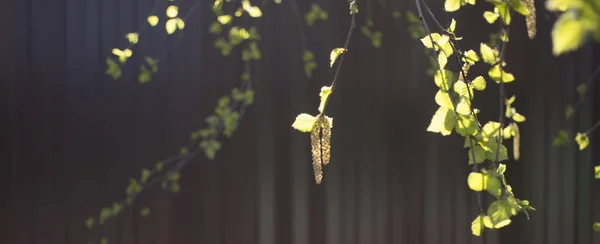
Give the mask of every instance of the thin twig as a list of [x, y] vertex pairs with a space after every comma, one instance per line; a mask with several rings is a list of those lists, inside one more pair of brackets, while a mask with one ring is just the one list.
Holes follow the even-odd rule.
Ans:
[[598, 121], [597, 123], [588, 130], [583, 134], [586, 135], [586, 136], [593, 132], [593, 131], [599, 127], [600, 127], [600, 121]]

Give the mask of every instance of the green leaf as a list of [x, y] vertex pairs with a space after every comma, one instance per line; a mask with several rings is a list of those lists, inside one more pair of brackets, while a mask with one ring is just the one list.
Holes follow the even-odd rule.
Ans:
[[138, 33], [134, 32], [133, 33], [129, 33], [125, 36], [128, 40], [130, 44], [137, 44], [139, 40], [139, 36]]
[[515, 78], [514, 77], [512, 74], [502, 70], [499, 64], [496, 64], [498, 65], [495, 65], [488, 71], [488, 75], [494, 80], [498, 82], [499, 83], [501, 79], [502, 81], [502, 82], [506, 83], [514, 81]]
[[[482, 147], [478, 146], [473, 146], [475, 147], [470, 148], [468, 152], [469, 161], [469, 165], [474, 163], [474, 162], [478, 164], [484, 162], [486, 157], [485, 151], [484, 151]], [[473, 160], [473, 155], [475, 155], [475, 160]]]
[[583, 1], [579, 0], [548, 0], [546, 3], [546, 8], [551, 11], [558, 11], [563, 12], [570, 8], [580, 8], [583, 3]]
[[587, 88], [586, 84], [582, 84], [578, 85], [576, 89], [578, 93], [579, 96], [582, 97], [584, 96], [587, 89]]
[[148, 207], [145, 207], [140, 210], [140, 215], [143, 217], [148, 217], [151, 211], [150, 210]]
[[209, 32], [213, 34], [220, 34], [222, 31], [222, 25], [218, 22], [213, 22], [209, 27]]
[[148, 16], [147, 21], [150, 25], [151, 26], [153, 27], [157, 25], [159, 21], [159, 17], [158, 17], [155, 15], [150, 15], [152, 16]]
[[498, 14], [490, 11], [485, 11], [483, 14], [483, 16], [485, 19], [489, 24], [493, 24], [497, 19], [499, 16]]
[[225, 25], [231, 22], [232, 18], [232, 16], [230, 15], [222, 15], [217, 18], [218, 22], [222, 24], [223, 25]]
[[438, 63], [440, 67], [440, 69], [444, 69], [448, 61], [448, 59], [444, 52], [439, 52], [438, 57]]
[[[497, 145], [500, 144], [494, 141], [489, 141], [483, 145], [482, 146], [486, 152], [486, 157], [489, 161], [496, 162], [496, 158], [497, 158], [497, 162], [502, 162], [500, 161], [508, 160], [508, 152], [506, 146], [502, 145], [504, 144]], [[500, 150], [498, 153], [498, 149]]]
[[440, 107], [436, 112], [433, 117], [430, 124], [427, 129], [427, 131], [441, 134], [444, 136], [450, 135], [456, 123], [456, 119], [452, 111], [444, 107]]
[[114, 80], [119, 79], [122, 73], [120, 65], [112, 59], [111, 58], [107, 58], [106, 61], [107, 68], [106, 73], [108, 75], [112, 77], [110, 78], [116, 79]]
[[325, 108], [326, 103], [329, 96], [332, 92], [332, 90], [330, 86], [323, 86], [321, 89], [319, 96], [320, 96], [320, 102], [319, 109], [318, 107], [319, 112], [323, 113]]
[[146, 183], [149, 178], [150, 178], [152, 171], [148, 169], [142, 169], [141, 174], [140, 182], [142, 183]]
[[485, 43], [481, 43], [480, 46], [480, 53], [482, 58], [484, 62], [491, 65], [497, 62], [497, 56], [495, 52], [495, 51], [486, 44]]
[[452, 18], [451, 23], [448, 29], [448, 32], [454, 32], [454, 31], [456, 27], [456, 22], [454, 18]]
[[507, 200], [497, 200], [493, 202], [488, 208], [488, 212], [487, 214], [490, 218], [491, 222], [493, 223], [493, 227], [497, 229], [509, 225], [511, 222], [510, 218], [512, 215], [517, 213], [515, 209], [510, 204]]
[[596, 232], [600, 232], [600, 222], [597, 222], [593, 224], [593, 230]]
[[475, 64], [478, 60], [479, 62], [479, 58], [476, 52], [472, 50], [468, 50], [468, 51], [464, 53], [463, 61], [467, 62], [471, 64]]
[[495, 4], [496, 8], [497, 8], [497, 12], [505, 25], [510, 25], [511, 21], [511, 15], [510, 10], [506, 2], [500, 2]]
[[[473, 116], [471, 115], [463, 116], [465, 115], [460, 115], [456, 125], [455, 127], [457, 134], [458, 132], [461, 136], [465, 136], [466, 140], [471, 137], [466, 137], [467, 135], [472, 135], [477, 132], [477, 123]], [[467, 147], [470, 143], [467, 141]]]
[[357, 5], [355, 1], [353, 1], [355, 0], [351, 1], [349, 7], [351, 16], [352, 15], [358, 14], [359, 10]]
[[94, 226], [95, 220], [91, 215], [85, 222], [86, 227], [89, 229], [90, 229]]
[[[437, 42], [441, 37], [442, 36], [438, 33], [431, 33], [431, 35], [427, 35], [424, 37], [420, 39], [420, 40], [426, 48], [430, 48], [429, 49], [433, 47], [431, 40], [432, 38], [433, 40], [433, 42]], [[436, 45], [435, 50], [438, 50], [438, 48]]]
[[103, 209], [102, 207], [99, 217], [99, 224], [102, 225], [111, 217], [113, 216], [112, 213], [112, 209], [110, 208], [104, 207]]
[[451, 86], [451, 82], [450, 80], [452, 75], [449, 71], [445, 70], [437, 70], [434, 76], [434, 81], [437, 86], [443, 91], [448, 91], [448, 90]]
[[171, 5], [167, 7], [166, 12], [166, 16], [169, 18], [175, 18], [178, 14], [178, 7], [174, 5]]
[[560, 130], [558, 134], [554, 139], [553, 142], [553, 146], [558, 147], [566, 145], [569, 143], [569, 135], [567, 131], [565, 130]]
[[108, 244], [108, 239], [107, 238], [103, 236], [102, 238], [101, 236], [100, 243], [101, 244]]
[[523, 122], [526, 120], [525, 116], [524, 116], [519, 113], [515, 113], [512, 115], [512, 119], [513, 121], [518, 123]]
[[435, 100], [438, 105], [445, 108], [452, 110], [453, 110], [453, 105], [451, 100], [447, 92], [441, 91], [443, 90], [438, 90], [438, 91], [435, 96]]
[[482, 76], [478, 76], [471, 82], [474, 89], [480, 91], [481, 91], [485, 90], [486, 86], [486, 82], [484, 78]]
[[481, 214], [473, 220], [471, 224], [471, 226], [472, 234], [475, 236], [480, 236], [484, 229], [484, 225], [483, 224], [485, 215]]
[[500, 181], [496, 177], [481, 173], [477, 172], [471, 172], [468, 177], [468, 184], [470, 189], [477, 192], [485, 190], [494, 196], [499, 197], [501, 192], [501, 185]]
[[484, 137], [490, 138], [494, 138], [498, 136], [501, 125], [500, 123], [494, 121], [490, 121], [483, 126], [482, 131]]
[[200, 145], [201, 148], [204, 149], [205, 154], [209, 160], [213, 160], [215, 158], [217, 151], [219, 151], [221, 148], [221, 143], [218, 141], [213, 139], [209, 139], [201, 142]]
[[553, 49], [552, 51], [555, 56], [578, 49], [585, 41], [588, 35], [588, 30], [584, 23], [579, 20], [575, 12], [564, 12], [555, 23], [551, 34], [552, 38], [553, 45]]
[[459, 0], [446, 0], [444, 6], [445, 11], [449, 12], [453, 12], [459, 10], [461, 6], [461, 1]]
[[296, 119], [292, 125], [293, 128], [302, 132], [311, 132], [317, 120], [317, 118], [313, 116], [308, 114], [302, 113], [296, 117]]
[[526, 16], [530, 14], [530, 12], [526, 5], [520, 0], [510, 0], [511, 5], [514, 10], [524, 16]]
[[506, 165], [501, 163], [500, 163], [497, 168], [496, 170], [497, 174], [501, 175], [505, 173], [506, 169]]
[[170, 35], [174, 33], [176, 31], [177, 27], [177, 20], [175, 19], [168, 19], [165, 24], [165, 28], [168, 34]]
[[330, 56], [330, 67], [332, 67], [336, 60], [340, 55], [346, 51], [346, 49], [342, 48], [335, 48], [331, 51]]
[[572, 118], [572, 117], [575, 113], [575, 109], [570, 105], [568, 105], [565, 112], [565, 116], [566, 120], [568, 120]]
[[579, 145], [579, 149], [580, 151], [585, 149], [589, 144], [589, 139], [587, 135], [582, 133], [577, 133], [575, 140], [578, 144]]
[[600, 179], [600, 166], [596, 166], [594, 167], [595, 177], [596, 179]]
[[185, 26], [185, 23], [183, 19], [179, 18], [175, 18], [177, 27], [178, 29], [183, 30]]

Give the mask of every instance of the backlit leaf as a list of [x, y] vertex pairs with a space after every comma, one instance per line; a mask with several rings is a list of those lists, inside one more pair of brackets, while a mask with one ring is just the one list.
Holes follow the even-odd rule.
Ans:
[[579, 146], [579, 150], [584, 150], [589, 144], [589, 139], [587, 135], [586, 134], [578, 133], [577, 134], [575, 138], [576, 143], [577, 142]]
[[[474, 146], [469, 149], [468, 154], [469, 160], [469, 164], [473, 164], [474, 162], [478, 164], [484, 162], [485, 158], [486, 160], [486, 155], [484, 149], [479, 146]], [[473, 160], [473, 155], [475, 158], [475, 160]]]
[[319, 96], [320, 96], [320, 104], [318, 109], [322, 114], [324, 111], [325, 105], [327, 102], [328, 97], [332, 92], [331, 87], [327, 86], [323, 86], [321, 89]]
[[150, 15], [152, 16], [148, 16], [147, 21], [150, 25], [154, 27], [155, 26], [157, 25], [159, 21], [159, 17], [158, 17], [155, 15]]
[[595, 177], [596, 179], [600, 179], [600, 166], [596, 166], [594, 167]]
[[331, 51], [330, 56], [330, 67], [332, 67], [336, 60], [340, 55], [346, 51], [346, 49], [342, 48], [335, 48]]
[[292, 125], [293, 128], [302, 132], [311, 132], [313, 128], [315, 125], [317, 118], [308, 114], [302, 113], [296, 117], [296, 119]]
[[458, 10], [459, 8], [460, 10], [461, 2], [460, 0], [446, 0], [444, 6], [445, 11], [449, 12], [453, 12]]
[[175, 19], [168, 19], [165, 24], [165, 28], [168, 34], [170, 35], [174, 33], [177, 28], [177, 20]]
[[445, 136], [450, 135], [456, 123], [456, 119], [452, 111], [447, 108], [441, 107], [436, 111], [426, 131], [432, 132], [439, 133]]
[[230, 15], [221, 15], [223, 16], [219, 16], [217, 19], [222, 25], [226, 25], [226, 24], [230, 23], [231, 19], [232, 21], [232, 16]]
[[170, 18], [175, 18], [178, 14], [178, 7], [174, 5], [169, 5], [171, 6], [167, 7], [166, 12], [166, 16]]
[[489, 11], [485, 11], [483, 14], [483, 16], [485, 19], [489, 24], [493, 24], [497, 19], [499, 16], [499, 15], [493, 12]]
[[555, 56], [568, 52], [572, 51], [580, 47], [585, 41], [587, 37], [587, 28], [582, 21], [578, 20], [577, 16], [575, 12], [564, 12], [555, 23], [552, 31], [552, 35], [553, 49], [552, 51]]
[[480, 53], [482, 58], [484, 62], [489, 64], [493, 64], [496, 62], [497, 58], [495, 53], [492, 48], [490, 48], [487, 44], [483, 43], [481, 43], [480, 46]]
[[480, 91], [481, 91], [485, 90], [486, 86], [486, 82], [484, 78], [482, 76], [478, 76], [471, 82], [474, 89]]

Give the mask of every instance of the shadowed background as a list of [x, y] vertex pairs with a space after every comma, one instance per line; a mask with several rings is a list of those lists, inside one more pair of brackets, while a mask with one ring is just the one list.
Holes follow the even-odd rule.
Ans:
[[[600, 145], [593, 134], [590, 149], [577, 153], [573, 144], [565, 149], [552, 148], [551, 142], [558, 129], [575, 124], [584, 131], [600, 118], [600, 89], [596, 86], [571, 124], [563, 122], [565, 105], [576, 100], [575, 86], [587, 80], [598, 61], [597, 49], [587, 46], [578, 52], [558, 59], [551, 57], [550, 29], [552, 17], [543, 10], [543, 2], [538, 2], [538, 38], [527, 40], [522, 17], [516, 17], [507, 53], [508, 68], [518, 79], [507, 86], [508, 94], [517, 94], [516, 107], [528, 117], [521, 127], [521, 161], [507, 161], [509, 181], [519, 198], [528, 199], [536, 209], [529, 221], [519, 214], [510, 226], [497, 231], [486, 231], [483, 238], [471, 237], [470, 223], [477, 214], [474, 193], [467, 189], [466, 180], [470, 168], [459, 136], [442, 137], [425, 131], [435, 109], [435, 84], [424, 74], [428, 66], [421, 43], [410, 38], [405, 21], [391, 18], [392, 9], [417, 11], [413, 1], [359, 1], [358, 28], [353, 37], [336, 92], [332, 96], [328, 112], [334, 119], [331, 163], [326, 167], [323, 185], [314, 184], [307, 134], [296, 132], [290, 126], [297, 114], [316, 111], [319, 89], [330, 82], [334, 71], [327, 67], [330, 49], [342, 46], [350, 22], [346, 0], [318, 0], [330, 19], [305, 28], [308, 48], [314, 52], [319, 66], [310, 80], [304, 77], [298, 21], [287, 0], [280, 5], [270, 4], [264, 8], [260, 26], [262, 58], [253, 75], [256, 98], [232, 139], [226, 139], [214, 162], [197, 156], [182, 173], [180, 193], [173, 195], [158, 189], [149, 190], [107, 230], [109, 243], [164, 244], [208, 243], [251, 244], [492, 243], [554, 244], [579, 243], [600, 243], [600, 235], [591, 232], [592, 220], [600, 221], [598, 181], [593, 181], [593, 165], [597, 164]], [[190, 132], [204, 125], [204, 118], [212, 112], [218, 98], [238, 84], [242, 66], [238, 52], [225, 58], [213, 46], [214, 36], [208, 34], [208, 25], [216, 19], [210, 8], [212, 1], [202, 1], [188, 19], [184, 33], [166, 37], [162, 24], [142, 34], [131, 63], [127, 64], [121, 79], [116, 81], [104, 75], [104, 61], [113, 47], [123, 48], [126, 43], [125, 34], [139, 29], [154, 6], [154, 0], [27, 0], [6, 2], [0, 10], [1, 107], [1, 181], [0, 244], [81, 244], [99, 239], [99, 230], [87, 231], [83, 220], [99, 213], [100, 208], [122, 199], [129, 177], [139, 177], [140, 169], [152, 167], [156, 161], [173, 154], [186, 143]], [[486, 41], [489, 28], [480, 14], [492, 6], [482, 1], [477, 8], [467, 7], [468, 15], [457, 16], [457, 34], [466, 37], [462, 46], [478, 50], [480, 41]], [[476, 96], [476, 106], [482, 110], [481, 121], [497, 119], [497, 86], [488, 81], [488, 91]], [[162, 59], [158, 73], [149, 84], [137, 84], [137, 68], [145, 55]], [[372, 16], [376, 29], [383, 32], [383, 46], [376, 50], [358, 29], [365, 23], [365, 15]], [[184, 13], [199, 0], [183, 0], [180, 13]], [[297, 0], [301, 12], [306, 14], [312, 1]], [[146, 205], [153, 210], [148, 218], [139, 216], [139, 210]], [[438, 11], [443, 4], [430, 0], [431, 7]], [[168, 2], [163, 1], [157, 11], [161, 16]]]

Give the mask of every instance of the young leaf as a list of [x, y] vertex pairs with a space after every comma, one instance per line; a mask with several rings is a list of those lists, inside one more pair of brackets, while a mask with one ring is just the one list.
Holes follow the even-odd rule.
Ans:
[[175, 18], [178, 14], [178, 7], [174, 5], [169, 5], [171, 6], [167, 7], [166, 12], [166, 16], [170, 18]]
[[579, 20], [575, 12], [566, 12], [561, 15], [560, 18], [556, 21], [552, 31], [552, 35], [553, 49], [552, 51], [555, 56], [574, 50], [578, 48], [585, 42], [587, 35], [588, 30], [582, 21]]
[[524, 116], [519, 113], [514, 113], [512, 116], [512, 120], [519, 123], [522, 122], [524, 122], [526, 120], [525, 116]]
[[148, 207], [144, 207], [144, 208], [140, 210], [140, 214], [142, 217], [146, 217], [149, 216], [150, 212], [150, 209]]
[[594, 169], [595, 173], [595, 177], [596, 179], [600, 179], [600, 166], [595, 166]]
[[221, 15], [223, 16], [219, 16], [217, 19], [222, 25], [226, 25], [226, 24], [230, 23], [231, 19], [232, 21], [232, 16], [230, 15]]
[[427, 129], [427, 131], [441, 134], [444, 136], [450, 135], [456, 123], [456, 119], [452, 111], [444, 107], [440, 107], [436, 112], [433, 117], [430, 124]]
[[330, 67], [332, 67], [336, 60], [339, 56], [340, 55], [346, 51], [346, 49], [342, 48], [335, 48], [331, 51], [330, 56]]
[[471, 224], [471, 226], [472, 234], [475, 236], [480, 236], [484, 229], [484, 225], [483, 224], [485, 215], [481, 214], [473, 220]]
[[478, 76], [471, 82], [474, 89], [480, 91], [481, 91], [485, 90], [486, 86], [486, 82], [484, 78], [482, 76]]
[[170, 35], [174, 33], [177, 28], [177, 20], [175, 19], [169, 19], [165, 24], [165, 28], [168, 34]]
[[317, 120], [317, 118], [312, 116], [308, 114], [302, 113], [296, 117], [296, 119], [292, 125], [293, 128], [302, 132], [311, 132], [315, 126], [315, 124]]
[[497, 58], [495, 53], [487, 44], [483, 43], [481, 43], [480, 46], [480, 53], [482, 58], [484, 62], [491, 65], [495, 63], [496, 63]]
[[560, 130], [558, 134], [554, 139], [553, 142], [553, 146], [558, 147], [563, 146], [569, 143], [569, 135], [567, 131], [565, 130]]
[[126, 37], [130, 43], [131, 44], [137, 44], [139, 39], [138, 33], [134, 32], [132, 33], [128, 33], [126, 36]]
[[150, 15], [152, 16], [148, 16], [147, 21], [150, 25], [151, 26], [153, 27], [157, 25], [159, 21], [159, 17], [158, 17], [155, 15]]
[[520, 0], [510, 0], [511, 5], [514, 10], [524, 16], [528, 16], [530, 13], [530, 12], [527, 6]]
[[183, 19], [179, 18], [175, 18], [177, 27], [178, 29], [183, 30], [185, 26], [185, 21], [184, 23]]
[[580, 151], [585, 149], [589, 144], [589, 139], [587, 135], [586, 134], [578, 133], [577, 134], [575, 140], [578, 144], [579, 145], [579, 149]]
[[446, 0], [444, 6], [444, 10], [448, 12], [453, 12], [459, 10], [461, 5], [461, 1], [459, 0]]
[[575, 109], [570, 105], [568, 105], [565, 112], [565, 116], [566, 120], [569, 120], [575, 113]]
[[494, 226], [494, 228], [501, 228], [511, 223], [510, 216], [511, 218], [512, 212], [512, 208], [503, 200], [496, 200], [488, 207], [488, 211], [487, 214], [490, 218]]
[[500, 16], [496, 13], [488, 11], [485, 11], [483, 14], [483, 16], [485, 19], [489, 24], [493, 24], [497, 19]]
[[464, 54], [463, 60], [466, 62], [470, 63], [471, 64], [475, 64], [478, 60], [479, 62], [479, 58], [475, 51], [471, 50], [466, 51]]
[[[470, 148], [468, 152], [469, 161], [469, 165], [473, 164], [474, 162], [478, 164], [482, 163], [486, 159], [486, 155], [485, 152], [482, 147], [478, 146], [473, 146], [475, 147]], [[473, 155], [475, 156], [475, 160], [473, 160]]]
[[331, 87], [327, 86], [323, 86], [321, 89], [319, 96], [320, 96], [320, 104], [318, 109], [322, 114], [324, 111], [325, 105], [327, 101], [328, 97], [332, 92]]
[[501, 79], [502, 81], [502, 82], [506, 83], [514, 81], [515, 78], [514, 77], [512, 74], [505, 71], [501, 69], [499, 64], [496, 65], [494, 65], [488, 72], [488, 76], [499, 83]]

